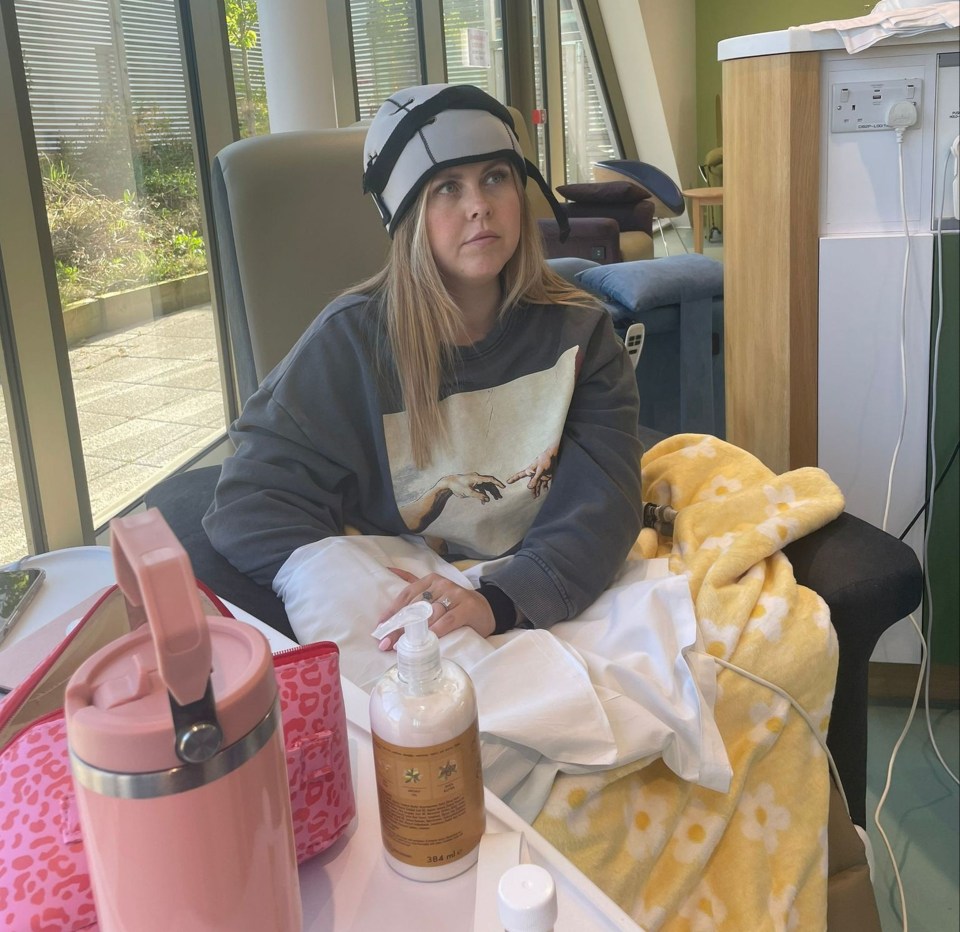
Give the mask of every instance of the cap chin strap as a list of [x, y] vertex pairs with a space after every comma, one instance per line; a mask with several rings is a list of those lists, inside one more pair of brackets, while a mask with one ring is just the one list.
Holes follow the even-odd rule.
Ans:
[[528, 176], [532, 177], [536, 182], [550, 205], [559, 226], [559, 240], [562, 244], [569, 236], [570, 229], [568, 216], [562, 206], [556, 198], [552, 190], [540, 172], [538, 167], [529, 160], [524, 159]]

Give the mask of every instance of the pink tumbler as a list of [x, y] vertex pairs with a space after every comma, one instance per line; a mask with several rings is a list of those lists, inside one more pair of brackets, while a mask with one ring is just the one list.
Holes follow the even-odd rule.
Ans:
[[255, 932], [301, 930], [301, 909], [281, 720], [271, 655], [266, 639], [253, 627], [231, 619], [204, 617], [188, 557], [157, 509], [112, 521], [112, 546], [117, 580], [127, 600], [133, 630], [90, 657], [70, 678], [65, 697], [67, 733], [84, 843], [101, 932]]

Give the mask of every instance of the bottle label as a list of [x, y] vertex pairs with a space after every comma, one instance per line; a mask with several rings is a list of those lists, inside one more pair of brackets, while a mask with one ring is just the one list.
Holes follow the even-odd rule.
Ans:
[[413, 748], [396, 746], [373, 735], [373, 748], [383, 843], [389, 853], [402, 862], [417, 867], [428, 867], [451, 863], [469, 854], [479, 843], [485, 827], [485, 814], [479, 737], [476, 721], [456, 738], [438, 745]]

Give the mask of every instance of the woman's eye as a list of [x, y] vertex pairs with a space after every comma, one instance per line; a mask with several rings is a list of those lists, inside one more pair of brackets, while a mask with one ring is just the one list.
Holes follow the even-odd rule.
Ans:
[[507, 178], [507, 172], [503, 169], [496, 169], [487, 174], [487, 183], [493, 185], [502, 183]]
[[456, 183], [452, 181], [447, 181], [438, 185], [435, 189], [435, 194], [452, 194], [456, 192]]

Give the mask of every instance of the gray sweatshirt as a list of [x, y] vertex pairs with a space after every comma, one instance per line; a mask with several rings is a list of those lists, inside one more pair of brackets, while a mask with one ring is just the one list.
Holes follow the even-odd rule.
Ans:
[[501, 588], [534, 626], [544, 627], [579, 614], [606, 588], [620, 568], [641, 527], [637, 387], [632, 366], [605, 310], [591, 307], [526, 306], [510, 309], [483, 340], [458, 352], [442, 385], [440, 402], [448, 435], [433, 444], [431, 463], [417, 469], [410, 449], [408, 423], [392, 362], [381, 305], [376, 299], [348, 295], [331, 302], [251, 398], [229, 432], [237, 451], [224, 464], [215, 499], [203, 522], [213, 546], [241, 571], [268, 585], [294, 549], [353, 527], [366, 534], [421, 536], [448, 560], [515, 555], [481, 580]]

